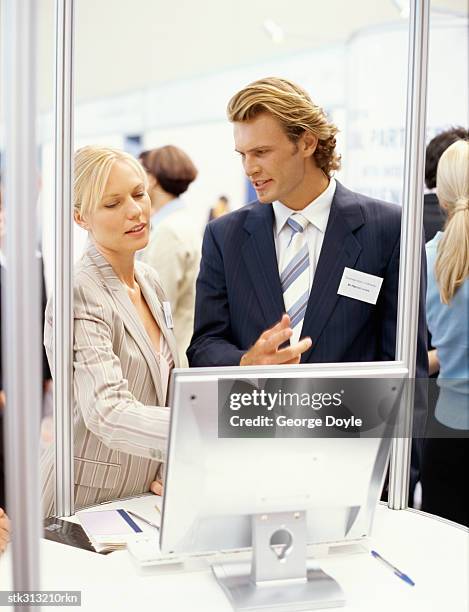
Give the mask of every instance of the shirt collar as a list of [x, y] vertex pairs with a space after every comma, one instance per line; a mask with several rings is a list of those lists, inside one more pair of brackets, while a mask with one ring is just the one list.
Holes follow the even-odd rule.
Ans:
[[185, 205], [183, 200], [180, 198], [175, 198], [166, 204], [160, 209], [154, 213], [151, 217], [151, 225], [152, 229], [166, 217], [177, 210], [184, 208]]
[[308, 221], [323, 233], [325, 233], [329, 216], [330, 210], [336, 187], [336, 182], [334, 178], [330, 178], [328, 188], [316, 198], [301, 211], [294, 211], [278, 201], [273, 202], [273, 207], [275, 218], [275, 230], [277, 235], [279, 235], [292, 213], [297, 212], [304, 216]]

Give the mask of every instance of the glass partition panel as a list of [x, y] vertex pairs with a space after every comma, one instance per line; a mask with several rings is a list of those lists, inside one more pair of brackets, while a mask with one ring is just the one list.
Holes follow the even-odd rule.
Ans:
[[[200, 173], [188, 192], [188, 213], [200, 233], [219, 194], [227, 194], [231, 208], [236, 209], [251, 200], [253, 195], [235, 154], [230, 125], [226, 118], [226, 105], [232, 94], [251, 81], [269, 75], [283, 76], [301, 84], [339, 127], [338, 148], [342, 156], [342, 169], [336, 176], [351, 188], [373, 196], [402, 203], [402, 187], [407, 66], [408, 15], [400, 9], [399, 3], [362, 1], [354, 5], [338, 0], [321, 7], [306, 0], [296, 0], [291, 6], [281, 2], [227, 3], [223, 5], [206, 0], [200, 3], [187, 2], [177, 9], [162, 2], [117, 3], [112, 20], [105, 8], [82, 2], [77, 6], [76, 57], [76, 145], [97, 142], [125, 147], [129, 136], [137, 136], [142, 150], [171, 143], [185, 148], [198, 167]], [[202, 27], [193, 27], [201, 13], [205, 15]], [[312, 28], [312, 23], [329, 25]]]
[[[427, 313], [431, 376], [428, 382], [428, 405], [427, 438], [422, 446], [421, 493], [417, 503], [424, 511], [467, 525], [469, 514], [464, 492], [461, 486], [460, 457], [467, 457], [469, 426], [469, 352], [467, 340], [469, 336], [469, 307], [468, 278], [462, 278], [462, 286], [448, 299], [443, 287], [454, 288], [453, 281], [444, 281], [452, 276], [447, 273], [467, 261], [467, 238], [464, 231], [464, 209], [455, 214], [456, 198], [460, 198], [461, 205], [468, 199], [467, 178], [465, 193], [456, 187], [458, 183], [462, 186], [467, 175], [468, 153], [458, 159], [453, 152], [465, 150], [457, 140], [469, 138], [469, 14], [467, 1], [449, 3], [431, 2], [429, 54], [424, 212], [424, 227], [428, 268]], [[459, 263], [450, 253], [448, 247], [463, 256]], [[440, 469], [444, 456], [444, 470]], [[440, 272], [436, 273], [438, 261]]]
[[[200, 3], [184, 2], [175, 9], [162, 2], [115, 2], [111, 16], [106, 7], [82, 1], [76, 6], [76, 83], [74, 140], [77, 148], [91, 144], [118, 147], [135, 155], [171, 144], [184, 150], [197, 169], [197, 177], [183, 194], [184, 222], [191, 227], [191, 240], [198, 250], [207, 221], [225, 211], [240, 209], [263, 190], [247, 178], [233, 140], [232, 127], [226, 117], [226, 104], [233, 94], [251, 81], [270, 75], [284, 77], [301, 85], [338, 128], [336, 150], [342, 157], [342, 168], [334, 174], [343, 201], [348, 188], [365, 196], [351, 196], [358, 204], [350, 216], [338, 214], [330, 220], [317, 268], [310, 273], [311, 293], [315, 295], [306, 312], [314, 324], [302, 330], [312, 338], [312, 347], [305, 352], [306, 362], [378, 361], [395, 359], [398, 275], [399, 214], [380, 200], [402, 205], [403, 198], [409, 14], [404, 3], [362, 1], [353, 4], [337, 0], [323, 6], [299, 0], [293, 2], [219, 3], [207, 1]], [[230, 320], [230, 342], [234, 349], [229, 364], [214, 358], [211, 364], [194, 358], [191, 365], [232, 365], [254, 343], [260, 332], [274, 323], [285, 308], [281, 288], [271, 218], [271, 230], [264, 235], [272, 256], [267, 267], [262, 267], [266, 249], [252, 250], [250, 257], [259, 257], [257, 277], [249, 278], [254, 265], [247, 266], [243, 281], [252, 285], [250, 289], [240, 287], [230, 296], [240, 308], [251, 303], [250, 310], [242, 315], [242, 320], [256, 319], [247, 337], [241, 330], [243, 321]], [[348, 267], [384, 280], [376, 305], [351, 295], [339, 287]], [[158, 262], [169, 261], [169, 277], [155, 264], [167, 291], [175, 274], [175, 248], [167, 236], [160, 241]], [[99, 446], [99, 462], [112, 470], [116, 453], [130, 450], [113, 444], [112, 434], [99, 440], [110, 452]], [[88, 242], [85, 222], [75, 230], [75, 258], [78, 262]], [[277, 285], [276, 306], [264, 301], [259, 288], [267, 279], [266, 292]], [[361, 206], [376, 213], [376, 228], [368, 235]], [[168, 204], [152, 183], [153, 211]], [[176, 364], [183, 364], [188, 338], [178, 341]], [[332, 221], [340, 223], [348, 236], [331, 233]], [[117, 473], [112, 494], [124, 494]], [[211, 302], [210, 296], [202, 297], [201, 313]], [[438, 3], [441, 10], [453, 9], [449, 3]], [[208, 254], [201, 267], [214, 263]], [[258, 296], [250, 302], [245, 297], [256, 292]], [[150, 405], [159, 398], [140, 400]], [[84, 420], [79, 406], [76, 417]], [[260, 183], [270, 178], [265, 171]], [[100, 427], [94, 422], [94, 436]]]

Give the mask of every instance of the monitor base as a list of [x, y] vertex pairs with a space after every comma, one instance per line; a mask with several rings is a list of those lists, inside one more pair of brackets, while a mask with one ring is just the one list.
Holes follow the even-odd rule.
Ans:
[[250, 562], [224, 563], [218, 563], [211, 566], [216, 579], [229, 599], [235, 611], [240, 612], [249, 612], [269, 610], [275, 612], [297, 612], [309, 610], [341, 607], [345, 605], [345, 597], [340, 585], [318, 567], [316, 562], [308, 562], [306, 578], [302, 579], [273, 580], [256, 584], [252, 578]]

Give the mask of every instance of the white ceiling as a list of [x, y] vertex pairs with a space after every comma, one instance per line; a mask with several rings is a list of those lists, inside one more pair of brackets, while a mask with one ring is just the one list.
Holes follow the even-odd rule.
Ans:
[[[359, 29], [402, 20], [398, 6], [401, 1], [385, 0], [218, 0], [178, 0], [170, 3], [166, 0], [75, 0], [76, 10], [76, 100], [88, 100], [149, 87], [166, 81], [186, 78], [300, 52], [319, 46], [344, 41]], [[41, 111], [52, 107], [54, 70], [54, 0], [38, 0], [38, 100]], [[433, 0], [431, 9], [467, 14], [467, 0]], [[270, 18], [283, 29], [286, 38], [282, 44], [274, 44], [261, 25]]]

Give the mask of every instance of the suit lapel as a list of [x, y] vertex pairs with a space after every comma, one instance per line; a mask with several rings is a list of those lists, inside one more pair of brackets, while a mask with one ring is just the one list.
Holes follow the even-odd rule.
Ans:
[[249, 213], [245, 222], [244, 228], [250, 236], [242, 247], [242, 256], [252, 282], [252, 287], [259, 301], [267, 326], [271, 326], [273, 322], [280, 319], [284, 311], [283, 295], [280, 284], [277, 260], [273, 235], [273, 228], [274, 216], [271, 204], [255, 204]]
[[172, 354], [175, 367], [180, 367], [178, 355], [178, 351], [174, 333], [167, 327], [162, 304], [164, 297], [163, 293], [159, 291], [158, 287], [150, 284], [145, 276], [137, 266], [136, 267], [135, 273], [145, 299], [169, 347]]
[[301, 362], [308, 362], [318, 340], [339, 299], [337, 292], [345, 267], [353, 268], [362, 249], [361, 244], [354, 235], [354, 231], [364, 223], [363, 213], [353, 193], [337, 182], [336, 190], [332, 204], [328, 223], [310, 295], [303, 325], [302, 336], [311, 336], [313, 344], [310, 350], [303, 354]]
[[[101, 276], [104, 288], [108, 290], [116, 304], [120, 316], [127, 331], [133, 338], [139, 347], [147, 363], [155, 388], [159, 401], [164, 404], [163, 391], [161, 383], [160, 370], [159, 364], [153, 346], [147, 333], [123, 285], [115, 273], [112, 267], [96, 248], [92, 243], [87, 250], [87, 254], [94, 265], [96, 265]], [[160, 321], [153, 313], [161, 329]], [[145, 299], [150, 292], [146, 289]], [[149, 304], [150, 309], [153, 310]]]

